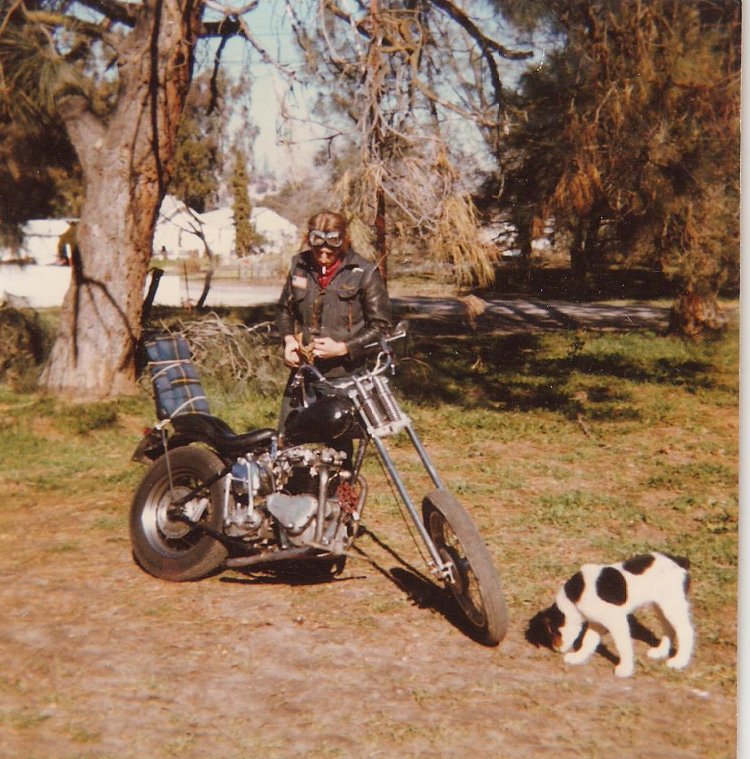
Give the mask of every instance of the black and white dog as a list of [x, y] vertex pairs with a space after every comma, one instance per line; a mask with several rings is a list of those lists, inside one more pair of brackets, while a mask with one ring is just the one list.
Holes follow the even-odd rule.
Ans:
[[[545, 646], [565, 654], [564, 661], [570, 664], [584, 663], [596, 650], [604, 633], [610, 632], [619, 655], [619, 662], [615, 669], [616, 677], [630, 677], [634, 669], [634, 652], [628, 617], [637, 609], [649, 605], [653, 606], [664, 628], [664, 635], [656, 646], [649, 649], [648, 656], [652, 659], [667, 659], [667, 666], [680, 670], [688, 665], [692, 654], [695, 636], [690, 617], [688, 559], [654, 552], [634, 557], [613, 565], [585, 565], [565, 583], [558, 593], [553, 605], [535, 615], [530, 622], [526, 634], [528, 640], [538, 646]], [[676, 647], [675, 653], [671, 654], [673, 643]], [[580, 644], [573, 648], [580, 637]]]

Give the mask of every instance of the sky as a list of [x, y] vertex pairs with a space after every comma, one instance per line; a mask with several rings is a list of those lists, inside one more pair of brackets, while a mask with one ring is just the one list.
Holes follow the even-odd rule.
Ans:
[[[260, 171], [267, 169], [279, 179], [302, 179], [311, 171], [313, 155], [325, 144], [319, 139], [324, 130], [309, 123], [315, 93], [314, 88], [296, 84], [291, 89], [290, 82], [273, 66], [264, 62], [252, 45], [236, 37], [228, 43], [223, 55], [225, 71], [236, 76], [249, 71], [252, 78], [251, 111], [254, 124], [261, 131], [254, 144], [255, 168]], [[299, 72], [301, 68], [301, 57], [288, 16], [287, 5], [292, 5], [296, 14], [314, 13], [315, 4], [278, 0], [261, 0], [256, 8], [244, 17], [256, 42], [265, 48], [271, 57], [290, 69]], [[277, 129], [282, 128], [294, 144], [283, 144]], [[469, 153], [477, 156], [481, 151], [479, 146]], [[509, 39], [507, 43], [513, 46], [518, 44]], [[543, 65], [543, 51], [538, 65]], [[348, 0], [341, 0], [341, 5], [346, 6]], [[467, 141], [471, 138], [462, 131]], [[448, 114], [448, 120], [457, 121]], [[282, 119], [282, 102], [285, 114]]]
[[[280, 178], [298, 178], [308, 172], [314, 154], [321, 144], [313, 138], [314, 128], [302, 124], [310, 118], [312, 92], [304, 92], [299, 85], [290, 90], [290, 82], [273, 66], [264, 62], [258, 52], [246, 41], [236, 38], [228, 43], [223, 56], [223, 65], [228, 73], [237, 77], [243, 72], [249, 72], [252, 78], [251, 111], [253, 122], [260, 132], [254, 144], [255, 163], [259, 170], [267, 169]], [[300, 54], [292, 32], [283, 14], [283, 3], [261, 2], [257, 9], [247, 15], [247, 22], [256, 41], [266, 49], [270, 56], [296, 72], [300, 66]], [[282, 144], [277, 129], [280, 125], [290, 134], [296, 144], [290, 145]], [[291, 118], [281, 119], [282, 104]]]

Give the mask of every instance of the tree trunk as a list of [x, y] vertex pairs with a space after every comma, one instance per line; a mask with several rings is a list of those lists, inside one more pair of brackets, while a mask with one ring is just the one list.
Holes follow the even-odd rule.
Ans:
[[385, 194], [381, 186], [377, 191], [375, 225], [375, 243], [376, 263], [384, 282], [387, 284], [388, 280], [388, 260], [386, 230], [385, 205]]
[[520, 248], [519, 267], [522, 286], [525, 291], [529, 291], [532, 283], [531, 268], [531, 264], [533, 232], [533, 218], [529, 217], [519, 225], [519, 244]]
[[85, 193], [78, 233], [79, 252], [73, 257], [71, 284], [62, 305], [59, 331], [40, 384], [47, 391], [84, 400], [109, 397], [135, 392], [135, 353], [140, 336], [145, 280], [152, 249], [153, 231], [173, 161], [176, 131], [190, 82], [200, 5], [186, 0], [147, 0], [137, 23], [118, 52], [119, 84], [117, 107], [105, 123], [94, 114], [83, 96], [67, 96], [58, 106], [83, 169]]
[[570, 250], [571, 273], [574, 281], [578, 286], [583, 287], [585, 283], [588, 270], [585, 253], [585, 228], [583, 219], [579, 217], [577, 221]]
[[593, 210], [587, 221], [584, 245], [584, 256], [588, 273], [590, 273], [600, 268], [602, 264], [602, 256], [601, 247], [599, 239], [599, 233], [601, 226], [601, 216]]
[[669, 330], [692, 339], [697, 339], [707, 332], [714, 333], [721, 331], [726, 327], [726, 318], [719, 307], [716, 295], [712, 293], [699, 293], [691, 291], [686, 291], [676, 298], [671, 310]]

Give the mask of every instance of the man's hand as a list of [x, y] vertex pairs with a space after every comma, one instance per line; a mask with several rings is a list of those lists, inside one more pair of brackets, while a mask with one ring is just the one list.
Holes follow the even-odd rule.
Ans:
[[285, 365], [291, 368], [296, 368], [300, 366], [299, 344], [296, 338], [292, 335], [286, 335], [284, 339], [284, 361]]
[[338, 357], [347, 355], [348, 349], [344, 342], [336, 341], [329, 337], [321, 337], [313, 339], [313, 353], [315, 357], [326, 359]]

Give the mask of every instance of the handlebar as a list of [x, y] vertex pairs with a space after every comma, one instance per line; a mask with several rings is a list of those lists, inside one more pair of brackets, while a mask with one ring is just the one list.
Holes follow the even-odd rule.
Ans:
[[365, 345], [365, 349], [370, 349], [376, 347], [380, 347], [382, 352], [388, 352], [388, 347], [391, 343], [404, 338], [407, 336], [408, 328], [408, 323], [405, 321], [401, 321], [396, 326], [392, 332], [388, 335], [382, 335], [379, 341]]
[[[387, 371], [393, 364], [393, 352], [390, 346], [393, 342], [405, 338], [408, 331], [408, 325], [407, 321], [400, 321], [389, 335], [382, 335], [378, 341], [365, 345], [365, 351], [378, 347], [380, 349], [377, 355], [375, 366], [369, 373], [379, 375]], [[311, 381], [321, 382], [338, 387], [343, 387], [350, 384], [349, 378], [342, 378], [342, 382], [331, 381], [322, 374], [318, 368], [311, 364], [303, 364], [297, 369], [295, 381], [303, 381], [306, 374]]]

